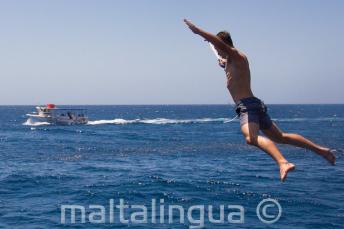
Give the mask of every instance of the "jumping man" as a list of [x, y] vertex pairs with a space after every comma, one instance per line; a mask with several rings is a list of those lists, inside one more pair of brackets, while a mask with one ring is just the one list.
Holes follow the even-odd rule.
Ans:
[[[219, 61], [219, 65], [224, 68], [227, 79], [227, 87], [236, 105], [236, 111], [240, 118], [241, 130], [245, 138], [247, 144], [256, 146], [271, 156], [276, 162], [280, 169], [280, 175], [281, 181], [285, 180], [289, 171], [295, 169], [295, 165], [287, 161], [276, 146], [275, 143], [288, 144], [311, 150], [325, 158], [330, 164], [335, 165], [335, 157], [331, 149], [318, 145], [298, 134], [286, 133], [282, 132], [270, 118], [268, 114], [266, 105], [259, 99], [254, 96], [250, 84], [250, 72], [248, 59], [245, 54], [234, 47], [230, 34], [226, 31], [222, 31], [214, 35], [199, 28], [186, 19], [183, 20], [192, 32], [202, 37], [213, 45], [221, 58]], [[264, 133], [266, 137], [259, 135], [260, 130]]]

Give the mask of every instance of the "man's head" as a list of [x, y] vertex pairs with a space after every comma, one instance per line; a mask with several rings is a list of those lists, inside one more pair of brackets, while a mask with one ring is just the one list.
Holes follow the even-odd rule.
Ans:
[[231, 38], [231, 36], [229, 32], [225, 31], [220, 31], [216, 36], [218, 37], [224, 42], [228, 45], [232, 47], [234, 47], [233, 42]]

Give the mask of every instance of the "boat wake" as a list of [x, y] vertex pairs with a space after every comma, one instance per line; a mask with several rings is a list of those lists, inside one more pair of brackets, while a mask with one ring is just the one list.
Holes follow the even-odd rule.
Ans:
[[50, 125], [50, 123], [46, 122], [38, 122], [34, 121], [29, 118], [28, 120], [27, 118], [27, 121], [23, 123], [23, 125], [28, 126], [39, 126]]
[[135, 119], [129, 120], [123, 119], [103, 120], [88, 121], [87, 125], [98, 125], [111, 124], [115, 125], [134, 124], [154, 124], [158, 125], [167, 124], [180, 124], [201, 123], [227, 123], [233, 121], [234, 121], [234, 119], [226, 118], [210, 118], [190, 119], [171, 119], [161, 118], [157, 118], [155, 119]]
[[[146, 119], [133, 119], [129, 120], [123, 119], [101, 120], [88, 121], [87, 125], [103, 125], [110, 124], [114, 125], [137, 124], [155, 124], [159, 125], [168, 124], [190, 124], [213, 123], [230, 123], [234, 121], [240, 121], [237, 116], [233, 118], [210, 118], [188, 119], [168, 119], [164, 118]], [[287, 118], [273, 119], [273, 121], [280, 122], [333, 122], [344, 121], [344, 118], [330, 117], [325, 117], [323, 118]]]
[[[107, 120], [91, 120], [86, 123], [86, 125], [116, 125], [139, 124], [151, 124], [155, 125], [178, 124], [191, 124], [214, 123], [230, 123], [235, 121], [238, 122], [239, 120], [237, 116], [233, 118], [209, 118], [187, 119], [169, 119], [165, 118], [145, 119], [121, 119], [119, 118]], [[273, 121], [280, 122], [333, 122], [344, 121], [344, 118], [335, 118], [331, 117], [332, 118], [289, 118], [273, 119]], [[37, 122], [29, 119], [22, 125], [31, 126], [38, 126], [51, 125], [47, 122]]]

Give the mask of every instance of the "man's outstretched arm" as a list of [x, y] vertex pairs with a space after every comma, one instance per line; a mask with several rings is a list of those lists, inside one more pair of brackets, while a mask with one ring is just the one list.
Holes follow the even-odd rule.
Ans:
[[213, 44], [216, 48], [223, 51], [224, 52], [229, 54], [229, 56], [233, 56], [234, 52], [235, 54], [234, 48], [233, 48], [229, 46], [219, 38], [216, 36], [199, 28], [189, 21], [190, 20], [184, 19], [184, 21], [191, 31], [196, 34], [199, 35], [209, 42]]

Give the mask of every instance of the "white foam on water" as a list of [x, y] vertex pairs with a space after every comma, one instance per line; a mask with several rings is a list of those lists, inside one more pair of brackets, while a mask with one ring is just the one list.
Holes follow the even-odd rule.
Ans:
[[[237, 116], [233, 118], [210, 118], [188, 119], [169, 119], [165, 118], [145, 119], [134, 119], [128, 120], [124, 119], [102, 120], [89, 121], [87, 124], [90, 125], [98, 125], [111, 124], [115, 125], [136, 124], [153, 124], [157, 125], [172, 124], [181, 124], [204, 123], [209, 123], [213, 122], [222, 123], [230, 123], [234, 121], [239, 121]], [[282, 122], [293, 122], [326, 121], [343, 121], [343, 119], [337, 118], [282, 118], [280, 119], [273, 119], [273, 121]]]
[[27, 119], [27, 121], [23, 123], [23, 125], [30, 126], [39, 126], [50, 125], [50, 123], [46, 122], [36, 122], [32, 120], [30, 119], [31, 118]]
[[280, 122], [312, 122], [331, 121], [344, 121], [344, 118], [332, 117], [324, 117], [320, 118], [286, 118], [272, 119], [273, 121]]
[[102, 120], [88, 121], [87, 125], [96, 125], [113, 124], [119, 124], [117, 125], [124, 124], [128, 124], [137, 122], [139, 119], [132, 120], [118, 119], [115, 119], [111, 120]]
[[161, 118], [157, 118], [155, 119], [136, 119], [128, 120], [122, 119], [104, 120], [100, 120], [90, 121], [86, 124], [91, 125], [97, 125], [112, 124], [116, 125], [133, 124], [135, 123], [148, 124], [162, 125], [167, 124], [180, 124], [197, 123], [201, 123], [218, 122], [227, 123], [235, 120], [227, 118], [210, 118], [190, 119], [171, 119]]
[[[169, 119], [165, 118], [145, 119], [120, 119], [120, 118], [108, 120], [94, 120], [88, 121], [87, 125], [115, 125], [138, 124], [151, 124], [155, 125], [176, 124], [209, 123], [230, 123], [234, 121], [238, 121], [237, 116], [233, 118], [210, 118], [188, 119]], [[277, 122], [296, 122], [319, 121], [344, 121], [344, 118], [331, 117], [326, 118], [290, 118], [272, 119]], [[38, 126], [51, 125], [47, 122], [35, 122], [29, 119], [22, 125], [31, 126]]]

